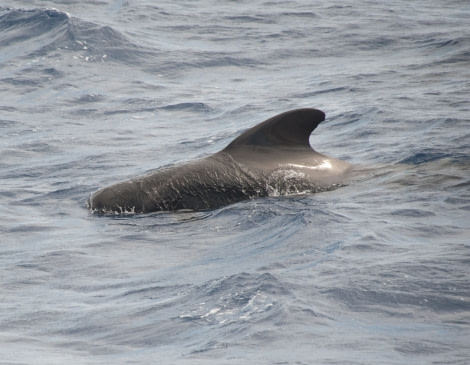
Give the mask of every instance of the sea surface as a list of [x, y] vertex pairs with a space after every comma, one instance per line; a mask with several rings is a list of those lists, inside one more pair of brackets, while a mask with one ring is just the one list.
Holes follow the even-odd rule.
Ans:
[[[470, 364], [470, 2], [466, 0], [224, 1], [3, 0], [0, 13], [0, 364]], [[85, 205], [88, 196], [99, 188], [168, 165], [207, 156], [223, 148], [245, 130], [280, 112], [303, 107], [319, 108], [328, 115], [309, 140], [316, 150], [356, 165], [363, 171], [355, 180], [335, 190], [311, 195], [274, 196], [238, 203], [210, 211], [106, 216], [91, 214]]]

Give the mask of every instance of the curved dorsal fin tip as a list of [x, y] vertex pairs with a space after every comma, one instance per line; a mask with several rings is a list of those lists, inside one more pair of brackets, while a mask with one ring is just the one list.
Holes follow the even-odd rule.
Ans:
[[285, 112], [277, 115], [253, 127], [231, 142], [224, 150], [229, 151], [242, 146], [259, 146], [274, 147], [278, 146], [291, 147], [306, 147], [310, 148], [309, 138], [314, 129], [325, 119], [325, 113], [320, 110], [311, 108], [303, 108]]

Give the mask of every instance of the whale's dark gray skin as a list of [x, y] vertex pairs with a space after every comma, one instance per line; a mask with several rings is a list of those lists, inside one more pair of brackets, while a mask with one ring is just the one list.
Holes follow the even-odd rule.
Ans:
[[329, 190], [342, 183], [345, 175], [351, 168], [350, 164], [321, 154], [313, 150], [309, 143], [310, 133], [325, 119], [325, 115], [321, 110], [305, 108], [289, 111], [273, 117], [250, 129], [234, 140], [223, 150], [208, 157], [166, 168], [158, 169], [149, 174], [103, 188], [92, 194], [88, 200], [88, 206], [92, 212], [118, 214], [178, 210], [207, 210], [248, 199], [273, 195], [281, 195]]

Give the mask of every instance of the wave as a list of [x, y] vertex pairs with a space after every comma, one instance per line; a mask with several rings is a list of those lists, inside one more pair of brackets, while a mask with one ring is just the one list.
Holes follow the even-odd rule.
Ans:
[[124, 35], [110, 27], [88, 22], [72, 17], [68, 14], [55, 9], [0, 9], [5, 13], [0, 16], [0, 42], [3, 46], [0, 58], [0, 62], [10, 62], [18, 58], [24, 58], [28, 59], [37, 57], [52, 56], [52, 52], [58, 51], [75, 53], [75, 57], [84, 59], [88, 61], [107, 61], [111, 60], [124, 63], [133, 64], [148, 56], [151, 52], [133, 43]]
[[20, 57], [32, 57], [45, 54], [49, 50], [51, 46], [61, 44], [68, 39], [70, 39], [70, 18], [68, 14], [53, 9], [49, 10], [18, 10], [12, 9], [6, 11], [0, 18], [0, 42], [3, 46], [0, 58], [1, 63]]
[[188, 111], [203, 112], [207, 112], [211, 110], [210, 106], [204, 103], [198, 102], [194, 102], [196, 103], [185, 103], [171, 104], [161, 107], [160, 109], [166, 110], [177, 111]]
[[413, 152], [411, 155], [399, 161], [398, 164], [418, 165], [432, 162], [441, 161], [449, 161], [454, 164], [468, 164], [470, 159], [466, 151], [454, 151], [450, 149], [446, 151], [439, 149], [428, 148]]
[[439, 150], [427, 149], [428, 150], [419, 151], [403, 159], [398, 163], [404, 164], [417, 165], [425, 163], [439, 160], [452, 157], [452, 155]]
[[[163, 53], [158, 49], [141, 45], [108, 25], [97, 24], [79, 19], [57, 9], [22, 9], [0, 8], [0, 36], [0, 42], [2, 49], [0, 56], [0, 63], [12, 63], [16, 60], [21, 59], [29, 60], [40, 57], [46, 57], [56, 59], [71, 53], [74, 58], [84, 60], [88, 62], [115, 62], [157, 73], [169, 73], [178, 70], [194, 68], [221, 67], [227, 66], [252, 67], [262, 62], [247, 57], [242, 53], [237, 53], [193, 51], [193, 62], [188, 62], [186, 53], [175, 50]], [[155, 59], [161, 60], [155, 65]]]
[[437, 64], [449, 63], [468, 62], [470, 55], [470, 37], [466, 35], [463, 36], [459, 35], [454, 35], [439, 36], [433, 35], [417, 42], [418, 47], [425, 49], [430, 55], [434, 56], [434, 62]]
[[274, 276], [268, 273], [256, 274], [241, 273], [236, 275], [228, 277], [223, 277], [210, 281], [199, 287], [194, 288], [190, 294], [186, 299], [193, 303], [200, 303], [205, 301], [209, 298], [214, 298], [213, 302], [207, 303], [197, 306], [190, 306], [191, 310], [180, 314], [179, 319], [184, 321], [219, 324], [224, 325], [235, 322], [244, 321], [264, 321], [273, 316], [279, 315], [282, 308], [277, 302], [283, 297], [291, 297], [292, 293]]

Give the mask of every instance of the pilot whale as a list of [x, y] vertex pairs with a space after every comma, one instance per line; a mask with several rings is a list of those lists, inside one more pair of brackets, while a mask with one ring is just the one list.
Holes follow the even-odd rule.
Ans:
[[103, 188], [90, 195], [87, 203], [91, 212], [109, 214], [140, 213], [179, 210], [208, 210], [244, 200], [273, 195], [285, 195], [299, 193], [313, 193], [331, 189], [341, 184], [345, 175], [352, 169], [350, 164], [327, 156], [317, 152], [310, 146], [309, 139], [312, 132], [325, 118], [325, 114], [318, 109], [304, 108], [285, 112], [275, 116], [253, 127], [235, 139], [224, 149], [208, 157], [168, 167], [158, 169], [148, 174]]

